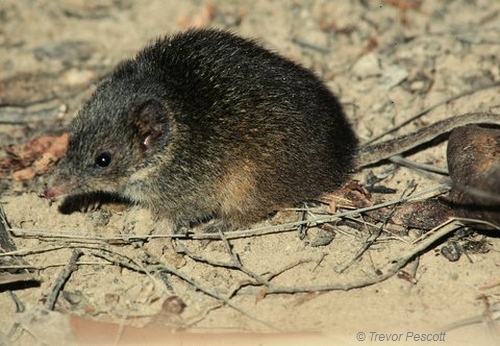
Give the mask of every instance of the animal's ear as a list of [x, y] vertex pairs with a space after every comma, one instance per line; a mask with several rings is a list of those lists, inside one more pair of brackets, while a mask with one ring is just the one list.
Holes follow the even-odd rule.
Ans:
[[165, 107], [160, 103], [153, 101], [149, 101], [139, 107], [134, 117], [135, 127], [143, 150], [147, 150], [164, 142], [168, 139], [169, 131], [169, 122]]

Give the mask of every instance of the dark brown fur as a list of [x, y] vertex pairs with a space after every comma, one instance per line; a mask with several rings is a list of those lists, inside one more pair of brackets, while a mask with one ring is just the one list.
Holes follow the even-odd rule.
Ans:
[[312, 72], [250, 41], [226, 32], [214, 30], [190, 30], [184, 33], [162, 39], [140, 52], [135, 59], [123, 62], [108, 79], [102, 82], [72, 124], [68, 153], [60, 163], [44, 196], [52, 199], [65, 196], [93, 194], [101, 192], [114, 195], [151, 209], [157, 216], [171, 222], [173, 229], [217, 218], [220, 226], [232, 228], [245, 227], [278, 209], [316, 198], [339, 187], [352, 169], [357, 146], [357, 140], [336, 98]]

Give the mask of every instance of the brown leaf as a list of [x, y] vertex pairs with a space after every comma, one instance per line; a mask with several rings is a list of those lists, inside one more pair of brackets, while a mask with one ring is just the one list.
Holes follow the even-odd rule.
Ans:
[[29, 180], [34, 178], [36, 175], [36, 173], [34, 169], [29, 167], [27, 168], [25, 168], [12, 173], [12, 178], [17, 181]]
[[28, 142], [20, 150], [10, 145], [5, 151], [11, 156], [4, 159], [0, 165], [5, 170], [12, 172], [13, 179], [18, 180], [27, 180], [32, 179], [38, 174], [42, 174], [48, 171], [60, 158], [64, 156], [67, 150], [69, 135], [66, 133], [60, 136], [44, 136], [33, 139]]
[[342, 206], [352, 208], [361, 208], [373, 205], [370, 194], [363, 186], [359, 184], [359, 181], [354, 180], [332, 193], [323, 195], [321, 198], [322, 201], [329, 204], [329, 208], [330, 212], [335, 213], [338, 206]]

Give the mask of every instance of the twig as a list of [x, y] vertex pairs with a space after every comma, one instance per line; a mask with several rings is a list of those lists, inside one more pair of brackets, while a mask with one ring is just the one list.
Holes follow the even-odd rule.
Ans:
[[180, 248], [176, 248], [175, 251], [180, 254], [184, 255], [199, 263], [204, 263], [215, 267], [219, 267], [241, 271], [242, 272], [253, 279], [259, 284], [267, 286], [271, 285], [266, 279], [243, 266], [239, 259], [235, 260], [233, 259], [232, 263], [217, 261], [200, 256], [190, 251], [184, 247]]
[[[38, 279], [34, 274], [26, 273], [13, 274], [7, 273], [0, 273], [0, 285], [7, 284], [24, 281], [37, 281]], [[26, 269], [30, 267], [25, 265], [9, 266], [4, 266], [0, 265], [0, 269], [13, 269], [14, 266], [17, 269]]]
[[9, 227], [3, 207], [0, 204], [0, 248], [1, 252], [9, 252], [16, 251], [16, 248], [14, 244], [10, 238], [9, 235], [8, 231]]
[[426, 239], [422, 241], [416, 246], [413, 249], [409, 250], [398, 259], [387, 264], [384, 268], [379, 271], [383, 274], [377, 277], [373, 277], [348, 283], [340, 283], [328, 285], [315, 286], [283, 287], [271, 286], [266, 289], [266, 294], [288, 294], [321, 291], [326, 291], [343, 290], [347, 291], [352, 289], [366, 287], [386, 280], [394, 275], [411, 260], [422, 253], [434, 243], [443, 237], [461, 227], [463, 226], [455, 220], [451, 220], [451, 222], [445, 223], [440, 229]]
[[351, 259], [351, 260], [334, 270], [338, 273], [342, 273], [358, 260], [374, 243], [381, 234], [382, 232], [382, 225], [381, 227], [377, 227], [374, 232], [370, 234], [370, 235], [364, 242], [362, 246]]
[[58, 246], [51, 246], [46, 248], [34, 249], [26, 249], [10, 251], [8, 252], [0, 253], [0, 258], [6, 256], [15, 256], [13, 255], [22, 256], [26, 256], [31, 255], [48, 252], [68, 248], [68, 245], [62, 245]]
[[156, 282], [154, 277], [146, 268], [146, 267], [132, 258], [115, 251], [105, 248], [103, 248], [96, 252], [92, 252], [91, 254], [96, 257], [104, 259], [112, 263], [136, 272], [146, 274], [151, 280], [154, 284]]
[[[90, 237], [87, 235], [74, 235], [79, 232], [77, 230], [71, 233], [51, 233], [46, 230], [42, 230], [15, 228], [8, 229], [14, 236], [18, 236], [36, 238], [39, 240], [52, 240], [56, 239], [69, 242], [96, 243], [103, 245], [110, 243], [117, 243], [128, 244], [135, 241], [145, 241], [153, 239], [161, 239], [165, 238], [178, 239], [203, 240], [220, 240], [220, 235], [217, 233], [204, 233], [184, 235], [180, 234], [168, 234], [146, 235], [142, 236], [136, 235], [125, 235], [109, 237]], [[449, 187], [445, 185], [439, 185], [405, 198], [386, 202], [363, 208], [338, 213], [311, 220], [309, 220], [287, 223], [279, 225], [237, 231], [227, 232], [225, 234], [226, 239], [234, 239], [251, 237], [286, 232], [295, 231], [298, 225], [304, 224], [308, 224], [312, 227], [329, 222], [334, 222], [341, 218], [360, 214], [365, 212], [374, 210], [426, 196], [432, 193], [433, 197], [449, 191]]]
[[52, 287], [51, 292], [46, 301], [45, 308], [49, 310], [54, 310], [55, 304], [60, 292], [72, 273], [78, 269], [77, 262], [79, 258], [83, 255], [83, 252], [79, 250], [74, 250], [69, 262], [67, 266], [63, 269], [54, 283]]
[[[285, 272], [305, 263], [308, 263], [312, 261], [310, 260], [299, 260], [295, 262], [290, 264], [289, 264], [283, 268], [275, 272], [267, 274], [267, 280], [270, 281]], [[254, 282], [246, 281], [248, 282], [245, 282], [241, 283], [231, 290], [229, 294], [228, 295], [229, 298], [231, 298], [237, 294], [242, 288], [249, 286], [257, 286], [258, 284]]]
[[251, 319], [260, 323], [274, 330], [280, 331], [280, 329], [269, 322], [259, 318], [253, 315], [237, 306], [233, 303], [227, 298], [223, 296], [204, 287], [194, 280], [181, 272], [175, 269], [171, 268], [159, 263], [160, 264], [151, 265], [147, 267], [147, 270], [152, 271], [164, 271], [176, 276], [184, 281], [188, 283], [200, 291], [213, 298], [224, 303], [225, 304], [235, 310]]
[[[349, 262], [345, 265], [336, 270], [338, 273], [342, 273], [354, 263], [357, 259], [361, 257], [363, 253], [367, 251], [375, 242], [380, 236], [382, 232], [384, 227], [393, 215], [395, 211], [394, 209], [392, 212], [387, 215], [384, 221], [380, 227], [374, 227], [374, 230], [364, 243], [362, 247]], [[410, 184], [410, 186], [403, 191], [401, 199], [405, 197], [404, 196], [410, 188], [408, 195], [409, 197], [414, 190], [415, 186], [414, 184]]]
[[448, 175], [448, 171], [446, 168], [442, 168], [431, 165], [420, 163], [414, 162], [407, 159], [400, 155], [396, 155], [389, 158], [389, 161], [399, 165], [413, 170], [421, 174], [423, 174], [428, 178], [433, 178], [427, 173], [432, 173], [442, 175]]
[[[214, 298], [253, 320], [263, 324], [275, 330], [280, 330], [270, 323], [250, 314], [237, 306], [228, 299], [222, 296], [217, 293], [213, 292], [199, 284], [193, 279], [173, 268], [167, 266], [155, 259], [155, 257], [149, 254], [147, 254], [153, 263], [146, 266], [143, 266], [131, 259], [120, 254], [108, 251], [92, 255], [107, 259], [112, 263], [116, 263], [126, 268], [152, 276], [151, 273], [158, 272], [160, 273], [165, 272], [175, 276], [186, 282], [207, 295]], [[123, 261], [109, 255], [117, 255], [121, 257], [125, 257], [128, 261]]]
[[231, 257], [232, 259], [233, 265], [237, 267], [242, 267], [241, 261], [238, 255], [234, 253], [232, 246], [222, 230], [220, 229], [219, 228], [218, 232], [221, 239], [226, 249], [226, 250]]
[[14, 291], [9, 291], [9, 293], [16, 306], [16, 313], [22, 313], [26, 311], [26, 308], [24, 304], [17, 296]]
[[[336, 269], [336, 273], [342, 273], [348, 268], [366, 252], [375, 242], [379, 238], [388, 222], [396, 211], [394, 210], [386, 216], [382, 224], [378, 227], [373, 227], [373, 231], [370, 235], [364, 242], [363, 246], [359, 249], [353, 258], [346, 264]], [[416, 184], [412, 181], [406, 189], [402, 193], [400, 199], [404, 199], [406, 194], [409, 197], [416, 188]]]

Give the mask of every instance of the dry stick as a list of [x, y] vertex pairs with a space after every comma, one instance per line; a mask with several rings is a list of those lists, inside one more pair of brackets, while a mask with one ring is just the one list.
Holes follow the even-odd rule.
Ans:
[[[375, 225], [375, 224], [364, 219], [360, 219], [347, 217], [342, 221], [341, 225], [345, 225], [352, 229], [362, 232], [366, 231], [375, 230], [380, 226]], [[380, 237], [377, 239], [379, 244], [385, 242], [387, 242], [395, 240], [407, 244], [411, 244], [406, 239], [393, 233], [395, 231], [389, 228], [385, 228], [384, 230], [387, 235], [384, 237]], [[353, 234], [346, 231], [340, 228], [336, 228], [335, 231], [349, 237], [353, 238], [359, 241], [363, 241], [363, 236], [359, 234]]]
[[6, 263], [18, 263], [19, 269], [23, 269], [23, 273], [18, 273], [12, 274], [7, 272], [0, 274], [0, 285], [23, 281], [37, 281], [38, 277], [26, 269], [30, 265], [16, 254], [18, 250], [12, 240], [8, 231], [9, 227], [3, 207], [0, 204], [0, 258], [4, 256], [9, 258]]
[[[140, 236], [138, 235], [106, 237], [90, 237], [87, 235], [75, 235], [78, 231], [70, 233], [52, 233], [46, 230], [42, 230], [15, 228], [10, 228], [9, 231], [15, 236], [27, 238], [35, 238], [39, 240], [45, 240], [49, 241], [55, 239], [74, 243], [81, 242], [88, 244], [95, 241], [98, 244], [105, 245], [110, 242], [127, 244], [136, 241], [143, 241], [160, 238], [164, 238], [198, 240], [220, 240], [220, 235], [216, 233], [210, 233], [190, 234], [189, 236], [178, 234], [168, 234], [148, 235]], [[397, 204], [428, 195], [431, 191], [433, 197], [444, 193], [449, 190], [449, 186], [442, 184], [415, 194], [412, 196], [401, 199], [386, 202], [367, 207], [334, 214], [312, 220], [301, 221], [272, 226], [229, 232], [225, 233], [226, 239], [232, 239], [245, 238], [285, 232], [295, 231], [298, 225], [307, 224], [312, 227], [325, 223], [336, 221], [341, 218], [347, 217]]]
[[411, 243], [411, 244], [415, 244], [421, 242], [425, 239], [430, 237], [433, 233], [439, 231], [439, 229], [443, 226], [454, 223], [455, 222], [461, 222], [462, 225], [467, 224], [478, 224], [487, 225], [497, 229], [500, 230], [500, 227], [491, 223], [487, 221], [476, 219], [453, 217], [444, 222], [440, 225], [423, 234], [418, 238]]
[[232, 246], [229, 241], [226, 237], [224, 232], [220, 229], [219, 228], [218, 232], [228, 253], [231, 257], [232, 258], [233, 266], [242, 267], [242, 264], [240, 259], [238, 255], [233, 252]]
[[10, 295], [12, 300], [14, 301], [16, 308], [16, 313], [22, 313], [26, 311], [26, 308], [24, 304], [17, 296], [14, 291], [8, 291]]
[[[101, 258], [107, 261], [127, 268], [141, 273], [145, 273], [153, 279], [149, 271], [131, 258], [112, 250], [105, 248], [101, 247], [89, 246], [84, 247], [99, 252], [92, 252], [93, 256]], [[259, 284], [264, 285], [270, 285], [264, 278], [252, 273], [244, 268], [236, 268], [241, 269], [250, 276], [254, 278]], [[222, 264], [216, 263], [209, 263], [213, 265], [228, 266], [227, 264], [223, 263]], [[74, 245], [76, 247], [81, 248], [81, 245]], [[116, 256], [117, 256], [123, 259], [117, 260]], [[61, 249], [59, 248], [49, 249], [50, 250]], [[84, 264], [80, 262], [79, 265]], [[73, 245], [69, 245], [71, 248]], [[69, 247], [67, 245], [64, 247]]]
[[185, 321], [185, 325], [186, 329], [195, 328], [196, 325], [200, 322], [206, 319], [211, 312], [221, 308], [225, 305], [221, 302], [217, 302], [217, 304], [213, 306], [205, 307], [203, 311], [198, 312], [197, 316], [194, 316], [189, 319], [189, 321]]
[[[98, 252], [92, 252], [93, 256], [104, 259], [111, 263], [130, 269], [137, 272], [146, 274], [150, 278], [153, 283], [155, 283], [155, 279], [153, 275], [148, 271], [147, 271], [146, 267], [132, 258], [111, 249], [106, 248], [102, 248], [98, 250], [97, 248]], [[115, 258], [119, 257], [120, 259]]]
[[[177, 270], [169, 267], [158, 261], [152, 256], [148, 254], [151, 259], [155, 260], [156, 264], [152, 264], [144, 267], [127, 257], [127, 262], [122, 261], [122, 260], [109, 255], [103, 252], [101, 255], [93, 254], [96, 256], [106, 259], [112, 263], [115, 263], [134, 271], [151, 275], [151, 272], [166, 272], [175, 276], [186, 282], [207, 295], [225, 304], [235, 310], [251, 319], [260, 323], [268, 327], [279, 331], [280, 329], [272, 325], [272, 324], [253, 315], [240, 308], [234, 304], [228, 299], [216, 293], [211, 291], [197, 283], [196, 281]], [[115, 255], [121, 255], [108, 250], [109, 253]]]
[[[303, 264], [312, 262], [314, 260], [308, 259], [303, 259], [287, 265], [283, 268], [273, 273], [270, 273], [265, 276], [267, 276], [267, 280], [270, 281], [280, 275], [298, 266]], [[254, 282], [243, 282], [236, 286], [228, 295], [229, 298], [231, 298], [237, 294], [242, 288], [249, 286], [258, 286], [258, 284]], [[265, 290], [264, 293], [267, 293], [267, 290]]]
[[268, 286], [271, 284], [266, 279], [252, 271], [244, 267], [239, 257], [233, 250], [232, 246], [226, 236], [225, 233], [219, 230], [221, 238], [225, 245], [227, 252], [232, 256], [233, 268], [243, 272], [245, 274], [257, 281], [257, 282], [266, 286]]
[[193, 279], [174, 269], [168, 267], [163, 264], [149, 265], [147, 269], [151, 271], [164, 271], [176, 276], [184, 281], [188, 283], [200, 291], [211, 297], [216, 299], [224, 303], [233, 309], [253, 320], [258, 322], [272, 329], [279, 331], [280, 329], [275, 326], [269, 322], [252, 315], [239, 307], [233, 303], [227, 298], [222, 296], [215, 292], [210, 291], [199, 284]]
[[60, 292], [72, 273], [78, 269], [77, 262], [79, 258], [83, 255], [83, 252], [79, 250], [74, 250], [69, 262], [67, 266], [62, 270], [57, 279], [53, 285], [51, 292], [46, 301], [45, 308], [49, 310], [54, 310], [55, 304]]
[[327, 254], [326, 252], [322, 254], [320, 258], [316, 261], [316, 263], [314, 267], [311, 271], [311, 272], [315, 272], [316, 270], [321, 264], [324, 260], [328, 254], [328, 252]]
[[[336, 221], [343, 217], [347, 217], [382, 208], [408, 201], [426, 195], [430, 192], [435, 191], [434, 195], [439, 195], [449, 190], [449, 187], [444, 185], [439, 185], [437, 186], [404, 198], [400, 198], [396, 200], [380, 203], [373, 206], [342, 212], [315, 219], [311, 219], [304, 221], [293, 222], [280, 225], [257, 228], [246, 230], [230, 232], [225, 234], [226, 238], [229, 239], [243, 238], [291, 231], [295, 231], [297, 226], [303, 224], [309, 224], [309, 227], [313, 227], [324, 223]], [[202, 234], [192, 234], [190, 239], [220, 239], [218, 234], [211, 234], [206, 233]]]
[[[281, 269], [272, 273], [268, 273], [266, 274], [268, 282], [280, 275], [296, 267], [306, 263], [310, 263], [314, 261], [311, 259], [301, 259], [287, 265]], [[249, 282], [245, 282], [241, 283], [233, 289], [227, 297], [231, 298], [236, 295], [241, 288], [248, 286], [258, 286], [259, 284], [260, 283], [253, 282], [247, 281]]]
[[320, 291], [347, 290], [369, 286], [386, 280], [394, 275], [403, 267], [415, 257], [422, 253], [434, 243], [448, 234], [463, 226], [454, 219], [451, 219], [444, 223], [440, 229], [412, 249], [407, 251], [405, 254], [395, 261], [392, 261], [384, 267], [381, 271], [383, 274], [377, 277], [349, 283], [340, 283], [331, 285], [292, 287], [275, 287], [271, 286], [266, 289], [266, 294], [281, 294], [285, 293], [289, 294]]
[[500, 86], [500, 82], [496, 82], [491, 84], [467, 91], [457, 95], [451, 97], [443, 101], [437, 103], [429, 107], [418, 113], [414, 116], [405, 121], [389, 130], [371, 139], [362, 145], [365, 146], [374, 142], [385, 136], [398, 130], [412, 122], [428, 113], [432, 110], [440, 106], [461, 98], [475, 93], [484, 90], [495, 87]]
[[230, 263], [208, 259], [208, 258], [200, 256], [188, 250], [184, 247], [175, 249], [176, 252], [182, 255], [184, 255], [199, 263], [204, 263], [216, 267], [220, 267], [229, 269], [238, 270], [242, 272], [255, 280], [262, 285], [268, 286], [271, 284], [266, 279], [244, 267], [239, 260], [235, 262], [234, 260]]
[[14, 243], [12, 241], [9, 236], [8, 230], [9, 228], [5, 213], [2, 206], [0, 204], [0, 251], [3, 252], [9, 251], [10, 252], [15, 251], [17, 250]]
[[[394, 209], [385, 219], [379, 227], [374, 227], [374, 232], [365, 240], [363, 245], [357, 252], [353, 258], [347, 263], [334, 270], [338, 273], [342, 273], [352, 265], [356, 261], [372, 246], [382, 233], [383, 229], [386, 225], [395, 212]], [[401, 199], [405, 197], [405, 195], [410, 188], [411, 190], [408, 194], [409, 197], [414, 190], [415, 190], [416, 186], [413, 182], [403, 191]]]
[[[103, 251], [114, 252], [106, 247], [109, 246], [104, 243], [99, 246], [94, 246], [78, 243], [79, 244], [66, 243], [65, 245], [53, 247], [43, 248], [39, 250], [25, 250], [25, 253], [21, 253], [22, 257], [23, 256], [59, 250], [64, 249], [79, 249], [77, 250], [86, 249], [99, 251]], [[38, 270], [45, 269], [53, 267], [59, 267], [66, 266], [68, 263], [53, 263], [49, 264], [36, 266], [34, 265], [26, 265], [10, 266], [0, 265], [0, 269], [15, 269], [26, 268]], [[79, 261], [77, 265], [101, 265], [106, 264], [103, 262], [85, 262]], [[131, 261], [131, 259], [121, 254], [117, 253], [117, 254], [127, 258]], [[109, 262], [107, 258], [105, 259]]]
[[[41, 270], [45, 270], [49, 268], [59, 267], [63, 267], [67, 266], [67, 262], [61, 262], [63, 263], [58, 263], [42, 264], [37, 266], [35, 265], [22, 265], [0, 266], [0, 270], [5, 269], [9, 270], [12, 269], [20, 269]], [[81, 261], [77, 264], [81, 266], [85, 265], [87, 266], [94, 265], [102, 265], [105, 263], [99, 262], [83, 262]], [[26, 281], [39, 280], [38, 276], [33, 278], [24, 280], [18, 280], [21, 281]]]
[[[33, 274], [27, 273], [12, 274], [8, 273], [0, 273], [0, 285], [7, 284], [24, 281], [35, 281], [38, 279]], [[16, 269], [27, 269], [27, 266], [23, 265], [20, 265], [16, 266], [0, 266], [0, 269], [15, 269], [12, 267], [16, 267]]]
[[298, 266], [303, 264], [312, 262], [314, 260], [310, 259], [302, 259], [301, 260], [297, 260], [297, 261], [286, 265], [285, 267], [280, 270], [273, 273], [269, 273], [268, 275], [268, 279], [269, 281], [286, 272]]
[[348, 262], [343, 264], [334, 271], [340, 274], [341, 274], [360, 258], [374, 243], [379, 236], [380, 236], [382, 232], [383, 224], [381, 227], [377, 227], [373, 233], [368, 237], [362, 246], [356, 253]]
[[35, 254], [48, 252], [58, 250], [65, 249], [69, 246], [67, 245], [62, 245], [58, 246], [50, 246], [45, 248], [37, 249], [25, 249], [13, 251], [8, 252], [0, 253], [0, 258], [6, 256], [12, 256], [16, 255], [20, 257], [23, 256], [33, 255]]
[[434, 166], [432, 165], [414, 162], [405, 158], [401, 155], [396, 155], [389, 158], [389, 161], [398, 165], [414, 170], [428, 178], [432, 180], [436, 180], [427, 173], [432, 173], [442, 175], [449, 175], [448, 169]]

